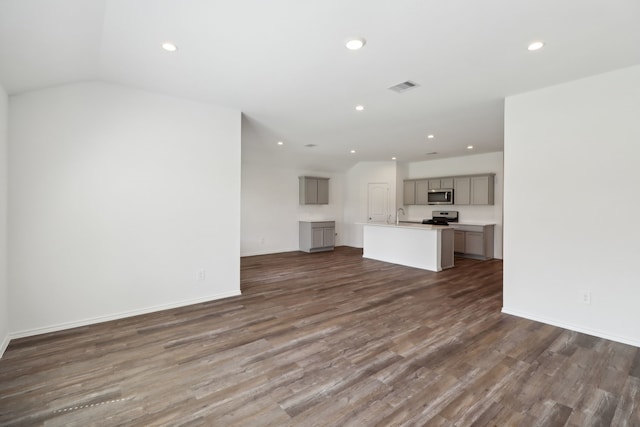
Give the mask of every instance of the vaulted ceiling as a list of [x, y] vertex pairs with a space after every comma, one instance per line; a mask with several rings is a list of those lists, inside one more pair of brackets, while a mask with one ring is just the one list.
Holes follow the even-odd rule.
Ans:
[[[11, 94], [80, 81], [98, 80], [209, 102], [243, 111], [243, 160], [265, 161], [323, 170], [342, 170], [360, 160], [383, 160], [414, 161], [502, 150], [503, 142], [503, 100], [508, 96], [640, 63], [640, 0], [447, 0], [224, 0], [0, 0], [0, 83]], [[345, 41], [352, 36], [366, 39], [365, 47], [356, 51], [345, 49]], [[420, 86], [400, 94], [388, 88], [409, 79]], [[545, 41], [545, 48], [531, 53], [526, 45], [538, 40]], [[171, 54], [160, 47], [165, 40], [175, 43], [179, 49]], [[364, 111], [355, 111], [355, 105], [364, 105]]]

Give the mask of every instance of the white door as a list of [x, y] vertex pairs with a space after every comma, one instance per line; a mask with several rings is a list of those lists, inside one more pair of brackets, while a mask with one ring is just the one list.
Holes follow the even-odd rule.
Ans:
[[385, 222], [388, 220], [389, 212], [388, 196], [389, 190], [389, 183], [368, 183], [368, 222]]

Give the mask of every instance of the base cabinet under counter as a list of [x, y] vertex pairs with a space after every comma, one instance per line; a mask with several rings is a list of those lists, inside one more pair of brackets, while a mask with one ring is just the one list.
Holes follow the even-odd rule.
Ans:
[[335, 243], [335, 221], [299, 221], [299, 250], [306, 252], [313, 252], [330, 251], [334, 249]]
[[490, 259], [494, 257], [494, 225], [479, 225], [457, 224], [450, 224], [454, 230], [454, 250], [456, 255], [482, 259]]

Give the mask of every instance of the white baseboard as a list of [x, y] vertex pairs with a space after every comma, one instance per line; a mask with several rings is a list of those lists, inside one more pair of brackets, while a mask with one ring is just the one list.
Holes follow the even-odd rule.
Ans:
[[[245, 251], [241, 253], [241, 257], [247, 257], [263, 255], [268, 255], [281, 253], [292, 252], [299, 252], [300, 250], [298, 247], [290, 249], [276, 249], [256, 251]], [[348, 245], [336, 245], [335, 248], [342, 247], [340, 246], [353, 247]]]
[[41, 334], [53, 332], [110, 321], [145, 314], [176, 308], [241, 295], [240, 289], [238, 290], [193, 299], [134, 310], [119, 313], [71, 322], [64, 323], [38, 328], [10, 333], [7, 340], [7, 346], [10, 339], [22, 338]]
[[10, 342], [11, 337], [9, 336], [11, 335], [8, 335], [4, 337], [1, 344], [0, 345], [0, 359], [1, 359]]
[[508, 314], [543, 323], [582, 333], [601, 338], [625, 344], [631, 345], [636, 347], [640, 347], [640, 340], [631, 338], [618, 336], [573, 324], [555, 320], [524, 312], [503, 307], [502, 309], [502, 313]]
[[240, 256], [245, 257], [274, 254], [290, 252], [299, 251], [299, 248], [295, 247], [297, 248], [289, 249], [272, 249], [260, 250], [246, 251], [242, 252]]

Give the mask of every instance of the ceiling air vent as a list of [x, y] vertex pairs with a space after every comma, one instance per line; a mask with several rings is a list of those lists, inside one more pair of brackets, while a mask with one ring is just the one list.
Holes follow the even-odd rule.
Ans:
[[410, 81], [407, 81], [400, 83], [393, 86], [389, 88], [389, 89], [398, 93], [403, 93], [411, 89], [415, 88], [419, 86], [417, 83]]
[[436, 155], [439, 153], [437, 152], [430, 152], [428, 153], [425, 154], [429, 156], [432, 155]]
[[315, 144], [308, 144], [304, 145], [305, 147], [312, 148], [318, 146]]

